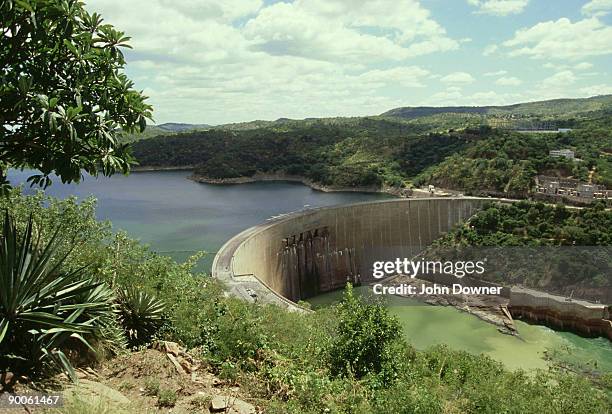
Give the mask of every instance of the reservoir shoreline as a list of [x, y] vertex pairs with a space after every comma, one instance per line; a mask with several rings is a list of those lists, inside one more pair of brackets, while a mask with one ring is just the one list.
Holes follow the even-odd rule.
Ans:
[[[374, 186], [348, 187], [342, 186], [327, 186], [313, 181], [303, 176], [278, 173], [270, 174], [257, 173], [250, 177], [214, 178], [194, 173], [187, 177], [190, 180], [200, 183], [218, 185], [230, 185], [252, 183], [257, 182], [280, 181], [297, 182], [318, 191], [325, 192], [346, 192], [387, 194], [399, 197], [405, 197], [416, 190], [387, 186], [380, 187]], [[192, 171], [197, 167], [193, 166], [172, 166], [168, 167], [152, 166], [135, 166], [130, 170], [135, 173], [142, 172], [173, 171]]]
[[387, 186], [380, 187], [376, 186], [346, 187], [342, 186], [329, 186], [317, 183], [303, 176], [293, 175], [279, 173], [269, 174], [257, 173], [250, 177], [220, 178], [213, 178], [193, 173], [188, 178], [196, 182], [208, 184], [226, 185], [251, 183], [255, 182], [278, 181], [282, 181], [297, 182], [307, 186], [315, 190], [325, 192], [348, 192], [371, 193], [380, 193], [387, 194], [399, 197], [405, 197], [413, 192], [409, 189]]

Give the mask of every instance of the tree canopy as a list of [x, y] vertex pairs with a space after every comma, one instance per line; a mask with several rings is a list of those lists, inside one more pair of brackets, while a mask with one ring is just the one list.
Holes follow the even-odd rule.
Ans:
[[144, 101], [148, 98], [133, 88], [133, 84], [123, 72], [125, 61], [121, 48], [128, 47], [126, 34], [103, 22], [100, 15], [86, 11], [83, 2], [75, 0], [8, 0], [0, 2], [0, 181], [6, 188], [6, 169], [29, 167], [41, 171], [27, 180], [45, 187], [51, 183], [49, 175], [55, 173], [64, 182], [79, 182], [83, 170], [92, 175], [110, 175], [118, 171], [127, 173], [134, 161], [128, 145], [117, 140], [117, 135], [121, 130], [132, 132], [145, 130], [147, 119], [151, 119], [152, 107]]

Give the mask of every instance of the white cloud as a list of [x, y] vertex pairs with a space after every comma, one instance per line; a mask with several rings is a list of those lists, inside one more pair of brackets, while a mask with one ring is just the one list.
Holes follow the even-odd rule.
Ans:
[[579, 91], [585, 96], [590, 97], [590, 96], [603, 95], [612, 94], [612, 86], [608, 84], [609, 85], [603, 84], [599, 84], [597, 85], [593, 85], [581, 88]]
[[576, 77], [573, 72], [569, 70], [558, 72], [542, 81], [542, 86], [546, 88], [557, 89], [563, 89], [572, 84], [576, 81]]
[[[582, 71], [590, 69], [594, 67], [593, 63], [587, 62], [582, 62], [575, 64], [569, 64], [554, 62], [548, 62], [542, 65], [543, 67], [548, 69], [552, 69], [558, 72], [565, 70], [575, 70]], [[585, 74], [587, 73], [582, 73]]]
[[341, 24], [331, 24], [310, 13], [306, 13], [299, 9], [297, 5], [286, 3], [278, 3], [263, 10], [256, 18], [249, 21], [245, 27], [245, 34], [254, 44], [258, 50], [269, 54], [281, 56], [299, 56], [312, 59], [318, 59], [331, 61], [338, 60], [347, 60], [358, 61], [364, 59], [387, 60], [385, 59], [402, 60], [409, 57], [408, 50], [388, 38], [365, 34]]
[[263, 5], [263, 0], [225, 0], [221, 1], [209, 0], [159, 0], [159, 4], [165, 8], [169, 8], [176, 10], [189, 17], [194, 19], [205, 20], [220, 20], [229, 22], [256, 13]]
[[585, 70], [589, 69], [593, 67], [593, 64], [592, 64], [588, 62], [582, 62], [580, 63], [575, 65], [574, 68], [577, 70]]
[[523, 83], [522, 82], [521, 80], [515, 77], [501, 77], [495, 81], [495, 84], [502, 86], [517, 86]]
[[562, 18], [556, 21], [541, 22], [530, 28], [518, 30], [512, 39], [504, 42], [504, 46], [511, 48], [510, 56], [526, 56], [534, 58], [569, 59], [577, 59], [592, 56], [612, 54], [612, 27], [606, 25], [596, 18], [585, 19], [572, 23], [568, 18]]
[[483, 75], [486, 76], [490, 76], [488, 77], [497, 76], [502, 76], [507, 74], [508, 72], [505, 70], [501, 70], [493, 72], [488, 72]]
[[340, 114], [363, 115], [381, 112], [406, 103], [391, 96], [383, 89], [423, 88], [432, 75], [426, 70], [403, 61], [412, 57], [458, 48], [460, 42], [448, 37], [445, 30], [417, 0], [384, 1], [376, 0], [361, 4], [346, 0], [297, 0], [292, 3], [265, 4], [262, 0], [97, 0], [86, 7], [101, 13], [105, 20], [132, 37], [133, 50], [126, 50], [127, 72], [139, 89], [144, 89], [155, 109], [156, 122], [176, 121], [218, 123], [286, 117], [336, 116]]
[[[296, 118], [345, 115], [372, 115], [398, 106], [432, 104], [499, 104], [555, 95], [579, 94], [577, 76], [585, 80], [589, 71], [587, 59], [573, 56], [603, 54], [607, 49], [607, 27], [596, 18], [585, 19], [589, 27], [565, 20], [569, 27], [545, 27], [542, 34], [529, 33], [512, 45], [497, 45], [494, 34], [479, 38], [489, 55], [529, 48], [523, 55], [531, 57], [548, 56], [538, 48], [542, 42], [552, 42], [550, 54], [558, 53], [564, 60], [548, 59], [557, 64], [550, 79], [527, 91], [498, 86], [495, 82], [508, 83], [514, 73], [493, 69], [485, 74], [495, 89], [471, 93], [478, 85], [470, 73], [472, 66], [461, 62], [482, 58], [475, 46], [462, 48], [469, 39], [459, 35], [454, 40], [426, 8], [427, 2], [415, 0], [372, 0], [366, 3], [347, 0], [286, 0], [282, 3], [256, 0], [91, 0], [87, 7], [101, 13], [105, 20], [132, 37], [133, 50], [126, 50], [127, 74], [149, 97], [155, 111], [156, 123], [168, 121], [218, 123], [285, 117]], [[535, 68], [521, 76], [523, 81], [533, 83], [541, 62], [530, 62]], [[607, 82], [604, 74], [588, 78], [595, 88]], [[489, 10], [495, 2], [470, 0], [481, 9]], [[563, 86], [563, 72], [570, 72], [569, 82]], [[444, 51], [459, 51], [447, 60]]]
[[581, 12], [586, 15], [595, 16], [602, 16], [607, 14], [612, 11], [612, 0], [593, 0], [581, 7]]
[[504, 16], [521, 13], [529, 3], [529, 0], [467, 0], [468, 4], [479, 8], [475, 13], [499, 16]]
[[489, 56], [493, 54], [498, 51], [499, 47], [497, 45], [493, 44], [489, 45], [488, 45], [484, 48], [483, 53], [484, 56]]
[[[292, 3], [277, 3], [264, 8], [257, 16], [246, 23], [244, 31], [246, 37], [254, 43], [258, 49], [271, 54], [291, 56], [300, 56], [331, 61], [396, 60], [402, 60], [410, 57], [454, 49], [458, 48], [459, 42], [447, 37], [444, 29], [430, 17], [429, 12], [414, 0], [401, 0], [390, 2], [383, 0], [374, 0], [366, 2], [356, 2], [349, 0], [298, 0]], [[373, 27], [378, 29], [376, 35], [364, 29]]]
[[476, 80], [469, 73], [463, 72], [455, 72], [442, 77], [440, 80], [445, 83], [454, 84], [469, 84], [474, 82]]
[[410, 66], [408, 67], [400, 67], [384, 70], [375, 69], [364, 73], [356, 77], [355, 80], [360, 82], [369, 83], [373, 87], [381, 87], [389, 84], [398, 85], [405, 87], [424, 87], [423, 79], [430, 73], [426, 70], [415, 66]]

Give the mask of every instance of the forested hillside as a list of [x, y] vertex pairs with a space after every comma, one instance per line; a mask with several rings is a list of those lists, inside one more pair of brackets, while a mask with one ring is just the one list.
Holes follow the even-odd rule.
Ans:
[[570, 209], [564, 206], [552, 206], [541, 203], [519, 202], [510, 204], [491, 204], [485, 207], [467, 222], [460, 225], [438, 240], [429, 250], [429, 254], [434, 256], [447, 253], [487, 258], [490, 270], [482, 276], [487, 280], [507, 285], [517, 284], [568, 296], [573, 292], [574, 296], [609, 303], [612, 299], [612, 280], [610, 276], [612, 269], [612, 236], [609, 231], [612, 227], [612, 211], [605, 209], [603, 204], [597, 203], [585, 209]]
[[[293, 121], [258, 128], [236, 129], [215, 128], [210, 130], [156, 137], [134, 143], [134, 152], [141, 165], [157, 167], [176, 166], [197, 166], [197, 174], [211, 178], [249, 177], [256, 173], [281, 173], [301, 176], [324, 185], [341, 186], [405, 186], [433, 184], [439, 187], [460, 190], [473, 194], [504, 193], [511, 195], [524, 195], [532, 188], [535, 175], [539, 173], [587, 179], [591, 170], [593, 182], [612, 185], [612, 131], [609, 113], [599, 112], [584, 120], [574, 122], [572, 132], [553, 134], [528, 134], [490, 128], [472, 123], [469, 117], [462, 119], [455, 116], [434, 115], [436, 123], [424, 118], [411, 122], [381, 118], [356, 118], [327, 120]], [[573, 148], [579, 161], [548, 157], [549, 149]], [[460, 122], [464, 128], [456, 128]]]

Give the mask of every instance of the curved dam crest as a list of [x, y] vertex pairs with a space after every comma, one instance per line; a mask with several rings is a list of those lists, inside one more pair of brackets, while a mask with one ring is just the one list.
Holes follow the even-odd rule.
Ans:
[[[399, 257], [413, 258], [456, 225], [469, 219], [488, 202], [512, 202], [511, 200], [473, 197], [436, 198], [395, 199], [318, 208], [289, 213], [243, 231], [224, 244], [215, 257], [212, 269], [213, 276], [223, 280], [232, 294], [246, 300], [273, 303], [295, 311], [305, 311], [296, 302], [344, 287], [346, 283], [365, 284], [373, 281], [370, 265], [375, 261], [391, 261]], [[612, 325], [609, 306], [576, 300], [567, 302], [565, 298], [527, 289], [503, 287], [500, 296], [508, 299], [510, 314], [558, 328], [571, 330], [589, 336], [602, 335], [612, 339]], [[433, 281], [448, 285], [450, 275], [436, 275]], [[462, 280], [462, 284], [471, 284], [469, 277]]]
[[233, 294], [251, 300], [255, 295], [263, 301], [276, 303], [294, 309], [298, 308], [295, 302], [343, 287], [347, 282], [366, 283], [372, 280], [365, 275], [372, 273], [364, 267], [373, 261], [404, 257], [413, 257], [422, 251], [437, 238], [449, 231], [452, 227], [474, 215], [491, 198], [436, 198], [396, 199], [319, 208], [291, 213], [246, 230], [229, 240], [219, 251], [213, 263], [213, 276], [225, 281]]

